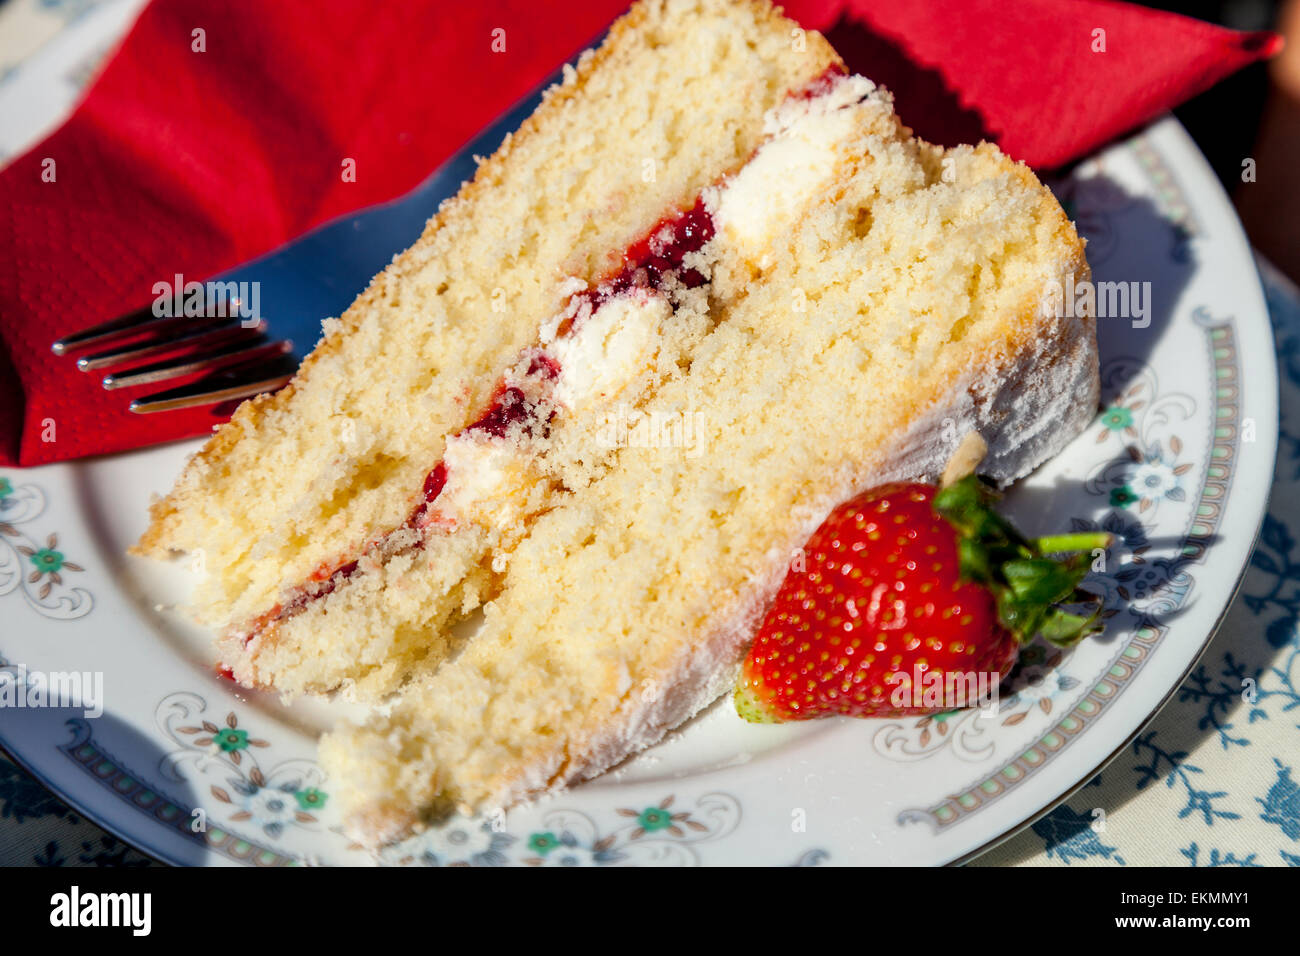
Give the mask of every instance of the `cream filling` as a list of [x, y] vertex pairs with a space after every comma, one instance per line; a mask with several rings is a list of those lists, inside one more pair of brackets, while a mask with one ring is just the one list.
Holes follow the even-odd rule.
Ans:
[[447, 480], [433, 507], [438, 514], [457, 522], [471, 521], [504, 525], [512, 521], [517, 513], [519, 493], [528, 479], [527, 464], [530, 456], [524, 454], [511, 442], [478, 432], [469, 432], [454, 436], [448, 442], [442, 459], [447, 471]]
[[[544, 353], [556, 361], [560, 370], [550, 394], [540, 397], [540, 414], [546, 415], [548, 406], [562, 416], [608, 404], [637, 376], [653, 367], [661, 323], [672, 314], [672, 306], [664, 295], [643, 289], [634, 289], [606, 300], [594, 309], [582, 298], [548, 323], [543, 333]], [[530, 465], [537, 454], [509, 437], [502, 438], [476, 431], [468, 431], [449, 438], [443, 458], [448, 478], [433, 507], [437, 514], [456, 523], [470, 521], [497, 527], [507, 526], [519, 517], [527, 486], [532, 480]], [[565, 317], [573, 318], [575, 309], [583, 310], [571, 334], [561, 337], [556, 333]]]
[[[792, 97], [767, 113], [764, 120], [765, 142], [738, 173], [702, 194], [715, 224], [715, 239], [742, 253], [761, 253], [770, 237], [786, 227], [831, 183], [841, 158], [842, 146], [862, 122], [854, 107], [871, 98], [884, 96], [869, 79], [854, 75], [830, 77], [826, 90], [813, 97]], [[665, 293], [637, 287], [605, 300], [593, 309], [588, 299], [575, 295], [586, 287], [576, 278], [565, 286], [571, 304], [544, 324], [540, 338], [544, 353], [555, 360], [560, 370], [552, 392], [542, 400], [564, 416], [611, 403], [627, 385], [654, 365], [660, 328], [674, 308]], [[472, 432], [450, 438], [444, 457], [448, 478], [434, 508], [449, 520], [503, 525], [516, 519], [535, 453], [510, 440]], [[574, 332], [563, 336], [558, 333], [566, 320], [574, 320]]]
[[643, 289], [633, 289], [626, 293], [607, 300], [579, 325], [573, 334], [550, 343], [547, 350], [558, 362], [560, 370], [554, 393], [554, 400], [568, 411], [577, 411], [594, 404], [609, 403], [633, 379], [653, 367], [661, 324], [672, 314], [672, 307], [665, 296]]
[[826, 92], [814, 97], [792, 97], [768, 112], [763, 125], [767, 139], [746, 165], [728, 181], [704, 191], [704, 199], [713, 217], [717, 235], [743, 250], [764, 248], [768, 238], [787, 227], [831, 182], [840, 159], [841, 144], [850, 138], [861, 121], [853, 107], [870, 98], [884, 96], [869, 79], [856, 75], [835, 77]]

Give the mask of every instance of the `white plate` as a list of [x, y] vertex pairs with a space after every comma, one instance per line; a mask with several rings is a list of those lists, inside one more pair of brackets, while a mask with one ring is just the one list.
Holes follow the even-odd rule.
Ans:
[[[1104, 414], [1064, 452], [1009, 494], [1011, 513], [1030, 532], [1098, 521], [1121, 537], [1095, 580], [1110, 596], [1107, 632], [1058, 659], [1030, 658], [996, 718], [965, 712], [940, 720], [828, 720], [784, 728], [746, 725], [722, 702], [654, 748], [597, 780], [506, 816], [504, 826], [457, 820], [383, 852], [386, 863], [807, 863], [938, 864], [966, 858], [1030, 822], [1090, 777], [1135, 734], [1179, 683], [1204, 648], [1235, 591], [1264, 511], [1278, 435], [1276, 369], [1264, 300], [1245, 239], [1218, 183], [1181, 127], [1167, 119], [1080, 166], [1057, 190], [1087, 236], [1096, 280], [1151, 282], [1151, 326], [1137, 329], [1129, 319], [1101, 320]], [[307, 703], [286, 707], [261, 695], [238, 693], [213, 674], [207, 638], [161, 606], [180, 601], [188, 573], [123, 556], [145, 525], [148, 496], [167, 489], [195, 442], [97, 460], [5, 473], [0, 480], [0, 656], [35, 673], [102, 673], [106, 713], [88, 720], [77, 711], [29, 707], [0, 710], [0, 741], [26, 767], [86, 816], [160, 859], [182, 863], [365, 863], [371, 859], [340, 835], [329, 782], [315, 766], [315, 736], [333, 717], [334, 705]]]

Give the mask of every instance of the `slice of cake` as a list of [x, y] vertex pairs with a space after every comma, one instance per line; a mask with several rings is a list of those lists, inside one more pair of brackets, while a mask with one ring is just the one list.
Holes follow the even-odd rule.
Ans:
[[488, 811], [596, 774], [658, 740], [730, 687], [750, 636], [797, 550], [837, 502], [890, 479], [937, 478], [960, 436], [976, 429], [989, 443], [986, 472], [1005, 481], [1024, 474], [1080, 432], [1095, 411], [1098, 393], [1095, 328], [1089, 319], [1058, 318], [1042, 307], [1042, 289], [1063, 275], [1087, 276], [1081, 243], [1053, 197], [1024, 169], [989, 146], [942, 151], [911, 139], [892, 121], [886, 98], [875, 93], [855, 110], [862, 124], [843, 150], [833, 183], [804, 197], [791, 227], [761, 232], [764, 251], [748, 268], [723, 269], [729, 243], [754, 241], [746, 212], [773, 179], [752, 165], [704, 195], [718, 230], [704, 257], [717, 257], [710, 284], [725, 306], [682, 374], [664, 383], [644, 407], [645, 420], [692, 422], [692, 442], [627, 442], [611, 469], [540, 516], [512, 553], [501, 594], [484, 608], [484, 625], [458, 656], [406, 686], [393, 708], [365, 725], [326, 736], [322, 762], [341, 787], [351, 833], [370, 844], [396, 839], [439, 811]]
[[[492, 552], [522, 533], [524, 515], [546, 506], [542, 499], [502, 508], [479, 502], [455, 536], [426, 534], [429, 521], [446, 526], [459, 500], [492, 494], [479, 484], [466, 490], [474, 458], [503, 494], [536, 486], [537, 476], [500, 456], [496, 439], [525, 444], [533, 437], [511, 420], [545, 383], [546, 366], [529, 371], [527, 350], [541, 343], [544, 325], [570, 306], [574, 289], [624, 272], [629, 254], [654, 271], [656, 225], [690, 209], [704, 188], [743, 165], [763, 137], [763, 113], [840, 62], [822, 37], [805, 34], [764, 2], [685, 1], [640, 3], [614, 25], [599, 51], [586, 53], [526, 122], [431, 221], [420, 240], [378, 276], [340, 320], [325, 322], [325, 336], [287, 389], [246, 403], [189, 464], [171, 493], [158, 503], [136, 552], [153, 556], [188, 551], [204, 572], [191, 601], [197, 619], [224, 634], [222, 660], [241, 680], [292, 692], [331, 689], [345, 683], [376, 693], [393, 689], [417, 661], [450, 651], [444, 628], [496, 592]], [[607, 344], [631, 363], [617, 378], [559, 381], [560, 398], [633, 401], [659, 377], [680, 365], [708, 319], [703, 303], [660, 327], [662, 303], [613, 302], [593, 327], [620, 328], [619, 309], [639, 317], [640, 334], [661, 343], [653, 356], [626, 332]], [[344, 631], [326, 611], [369, 603], [377, 592], [408, 622], [388, 629]], [[586, 362], [596, 331], [555, 346], [572, 368]], [[435, 517], [424, 504], [439, 489], [443, 500]], [[416, 581], [409, 568], [430, 572]]]
[[[1094, 322], [1055, 314], [1044, 290], [1088, 275], [1081, 242], [1053, 196], [1027, 170], [988, 145], [944, 150], [916, 140], [894, 115], [889, 94], [844, 69], [827, 45], [760, 4], [639, 3], [522, 128], [333, 329], [289, 390], [245, 406], [188, 468], [175, 493], [156, 507], [144, 551], [203, 549], [209, 574], [198, 611], [224, 630], [221, 656], [239, 679], [290, 693], [345, 688], [397, 695], [366, 724], [327, 735], [321, 749], [353, 834], [370, 845], [395, 839], [443, 811], [493, 809], [598, 773], [658, 739], [730, 687], [749, 638], [796, 551], [835, 504], [880, 481], [936, 477], [961, 438], [975, 430], [987, 441], [986, 472], [1010, 482], [1062, 448], [1092, 417], [1099, 393]], [[481, 606], [482, 620], [467, 639], [456, 625]]]
[[[644, 432], [657, 426], [644, 405], [664, 384], [681, 377], [732, 301], [748, 293], [749, 278], [767, 257], [766, 232], [786, 229], [851, 158], [865, 126], [895, 123], [887, 104], [870, 83], [833, 69], [796, 91], [766, 119], [758, 148], [727, 188], [707, 187], [686, 211], [671, 211], [622, 254], [620, 268], [589, 285], [575, 278], [566, 281], [570, 296], [499, 381], [478, 419], [446, 439], [442, 458], [426, 477], [422, 498], [403, 527], [375, 541], [361, 557], [298, 589], [250, 628], [234, 630], [223, 643], [223, 660], [239, 680], [287, 691], [324, 690], [360, 679], [364, 690], [391, 689], [422, 662], [437, 663], [453, 646], [450, 625], [470, 607], [462, 599], [468, 580], [489, 574], [479, 593], [495, 593], [511, 552], [530, 521], [608, 471], [619, 452], [618, 422], [646, 418]], [[715, 214], [730, 232], [726, 242], [715, 239]], [[712, 281], [725, 271], [739, 281]], [[679, 422], [689, 438], [690, 418]]]

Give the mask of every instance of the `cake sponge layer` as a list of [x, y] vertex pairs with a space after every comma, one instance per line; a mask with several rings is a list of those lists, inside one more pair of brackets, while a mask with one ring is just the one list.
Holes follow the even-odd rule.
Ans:
[[644, 0], [614, 25], [599, 52], [585, 54], [533, 115], [430, 222], [419, 241], [379, 275], [340, 320], [326, 321], [324, 337], [288, 388], [247, 402], [188, 465], [171, 494], [156, 504], [138, 552], [157, 556], [176, 551], [199, 553], [207, 573], [192, 598], [198, 618], [218, 629], [240, 624], [273, 608], [284, 589], [337, 566], [404, 521], [418, 501], [426, 472], [444, 454], [447, 436], [465, 427], [487, 403], [498, 378], [563, 302], [566, 277], [594, 280], [619, 266], [618, 255], [669, 210], [690, 204], [703, 187], [742, 164], [760, 139], [763, 111], [838, 61], [833, 51], [814, 33], [793, 42], [795, 26], [765, 4], [719, 0]]

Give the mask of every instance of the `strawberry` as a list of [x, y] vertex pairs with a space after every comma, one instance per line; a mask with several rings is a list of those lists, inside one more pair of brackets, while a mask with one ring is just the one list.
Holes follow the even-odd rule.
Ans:
[[[806, 543], [804, 567], [791, 569], [757, 633], [735, 693], [736, 710], [748, 721], [769, 722], [842, 715], [862, 717], [920, 715], [975, 703], [975, 684], [965, 683], [982, 673], [993, 687], [1013, 668], [1020, 648], [1039, 634], [1056, 645], [1069, 646], [1098, 627], [1099, 599], [1077, 587], [1091, 565], [1092, 549], [1106, 547], [1109, 535], [1085, 533], [1028, 540], [992, 509], [996, 493], [972, 474], [941, 489], [921, 483], [893, 484], [873, 489], [837, 508]], [[1090, 613], [1077, 613], [1084, 604], [1094, 605]], [[1062, 561], [1046, 556], [1069, 553]]]

